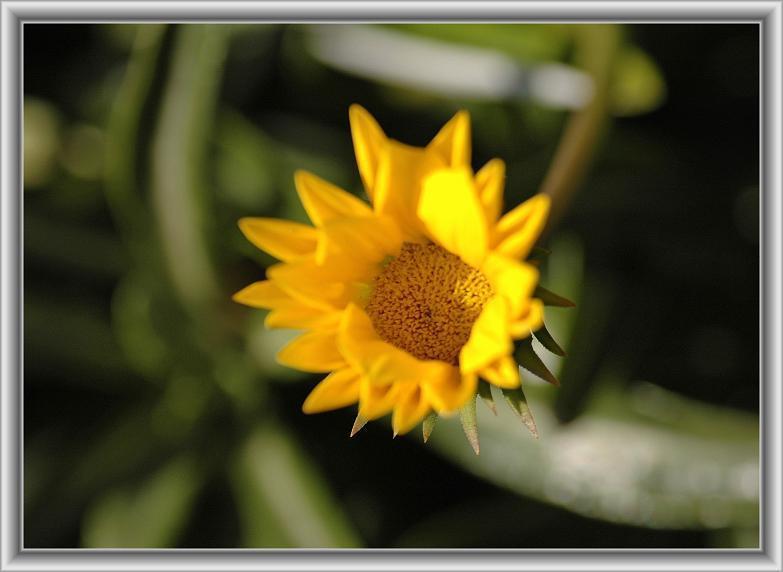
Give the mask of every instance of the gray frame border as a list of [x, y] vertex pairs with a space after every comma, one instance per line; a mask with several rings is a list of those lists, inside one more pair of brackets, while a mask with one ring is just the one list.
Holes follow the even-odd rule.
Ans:
[[[459, 571], [464, 570], [648, 570], [781, 570], [781, 380], [781, 350], [783, 346], [781, 315], [783, 242], [781, 112], [781, 30], [783, 15], [781, 0], [742, 1], [594, 0], [457, 0], [448, 3], [436, 0], [373, 0], [363, 3], [350, 0], [276, 0], [256, 3], [240, 0], [198, 0], [193, 2], [129, 0], [107, 2], [59, 0], [0, 1], [0, 248], [2, 275], [0, 294], [0, 412], [0, 570], [31, 571], [68, 570], [88, 571], [97, 570], [332, 570], [336, 571], [395, 570]], [[483, 21], [580, 22], [615, 21], [642, 23], [689, 22], [729, 22], [758, 23], [761, 29], [760, 206], [761, 227], [760, 310], [762, 505], [761, 549], [757, 550], [362, 550], [39, 550], [22, 549], [22, 446], [22, 269], [22, 65], [23, 23], [28, 22], [114, 22], [152, 22], [156, 21], [205, 22]]]

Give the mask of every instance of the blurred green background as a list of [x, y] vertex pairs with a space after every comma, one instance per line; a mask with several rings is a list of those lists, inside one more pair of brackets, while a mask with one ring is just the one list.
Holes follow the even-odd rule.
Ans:
[[[26, 547], [758, 547], [759, 254], [758, 27], [754, 25], [412, 25], [378, 26], [188, 25], [27, 25], [24, 31], [24, 367], [24, 543]], [[261, 276], [272, 260], [245, 241], [235, 223], [242, 215], [305, 219], [293, 188], [292, 171], [302, 167], [361, 195], [347, 120], [347, 107], [356, 101], [370, 110], [393, 138], [422, 146], [457, 109], [468, 108], [473, 118], [474, 168], [496, 155], [508, 162], [506, 204], [512, 206], [539, 190], [565, 131], [584, 136], [578, 160], [590, 169], [566, 165], [571, 188], [542, 244], [553, 251], [543, 268], [543, 285], [578, 302], [577, 309], [549, 309], [546, 322], [569, 356], [547, 362], [563, 382], [558, 390], [526, 374], [525, 383], [542, 438], [536, 441], [504, 406], [496, 417], [479, 403], [481, 455], [475, 457], [456, 419], [440, 421], [426, 446], [417, 430], [393, 441], [387, 422], [372, 423], [349, 440], [354, 410], [305, 417], [300, 404], [318, 378], [276, 366], [273, 356], [293, 332], [264, 330], [264, 313], [232, 304], [230, 294]]]

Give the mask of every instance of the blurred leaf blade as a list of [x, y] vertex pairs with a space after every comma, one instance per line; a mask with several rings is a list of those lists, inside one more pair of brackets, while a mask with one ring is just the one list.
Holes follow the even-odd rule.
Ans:
[[227, 44], [227, 29], [221, 26], [204, 25], [178, 27], [172, 57], [171, 68], [161, 102], [160, 119], [153, 138], [151, 151], [152, 203], [170, 278], [180, 298], [186, 305], [194, 308], [206, 306], [218, 297], [218, 287], [213, 260], [210, 255], [208, 226], [206, 217], [209, 207], [205, 190], [204, 161], [208, 147], [208, 134], [212, 126]]
[[109, 491], [90, 508], [84, 522], [82, 536], [83, 546], [87, 548], [163, 548], [176, 545], [177, 539], [186, 523], [201, 482], [200, 472], [191, 458], [184, 456], [173, 460], [134, 489], [121, 487]]
[[[434, 450], [481, 478], [520, 494], [540, 499], [590, 517], [628, 525], [658, 528], [695, 529], [721, 529], [725, 527], [754, 527], [758, 521], [758, 440], [753, 430], [755, 417], [742, 414], [728, 430], [739, 436], [733, 441], [725, 441], [717, 427], [726, 421], [713, 409], [680, 397], [668, 397], [694, 412], [698, 421], [688, 428], [659, 425], [649, 418], [624, 408], [623, 389], [616, 385], [608, 385], [603, 388], [602, 411], [565, 426], [558, 426], [549, 405], [535, 396], [532, 401], [542, 438], [536, 441], [520, 435], [518, 418], [508, 410], [501, 408], [497, 417], [483, 411], [479, 412], [482, 435], [482, 455], [477, 458], [464, 443], [459, 423], [442, 423], [429, 442]], [[541, 392], [528, 387], [528, 400]]]
[[143, 146], [145, 112], [150, 104], [156, 74], [162, 64], [163, 41], [167, 28], [164, 24], [137, 27], [131, 53], [109, 117], [107, 131], [105, 185], [107, 199], [115, 219], [126, 239], [134, 239], [143, 236], [149, 225], [145, 212], [146, 184], [143, 178], [146, 166], [142, 156], [130, 151]]
[[279, 428], [269, 425], [256, 428], [239, 452], [232, 473], [233, 488], [243, 524], [244, 545], [248, 547], [275, 547], [350, 548], [360, 546], [360, 540], [315, 468], [293, 440]]

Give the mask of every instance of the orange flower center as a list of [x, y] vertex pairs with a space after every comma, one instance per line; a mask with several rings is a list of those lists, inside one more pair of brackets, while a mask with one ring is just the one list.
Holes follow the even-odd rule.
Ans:
[[438, 360], [457, 365], [460, 351], [470, 337], [471, 330], [483, 307], [493, 293], [490, 283], [482, 273], [439, 246], [432, 244], [425, 245], [405, 242], [398, 257], [391, 260], [376, 278], [365, 309], [378, 335], [386, 341], [422, 360]]

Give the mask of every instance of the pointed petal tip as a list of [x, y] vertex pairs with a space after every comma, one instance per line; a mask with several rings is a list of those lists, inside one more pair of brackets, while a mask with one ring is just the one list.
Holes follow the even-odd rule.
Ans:
[[532, 197], [527, 201], [537, 209], [544, 210], [547, 215], [551, 205], [552, 200], [550, 196], [543, 193], [539, 193]]
[[432, 412], [425, 417], [422, 423], [422, 430], [423, 442], [427, 443], [434, 429], [436, 423], [438, 419], [438, 413]]
[[357, 103], [353, 103], [349, 105], [349, 116], [351, 115], [355, 115], [359, 113], [368, 113], [365, 108], [361, 105]]
[[359, 415], [358, 414], [351, 429], [349, 437], [354, 437], [366, 424], [368, 420], [364, 418]]
[[359, 104], [355, 103], [349, 106], [349, 123], [357, 126], [364, 121], [369, 121], [371, 125], [376, 126], [382, 133], [382, 130], [373, 116], [366, 108]]
[[571, 308], [576, 307], [576, 303], [569, 299], [559, 295], [549, 290], [538, 284], [534, 292], [533, 296], [541, 301], [545, 306], [549, 306], [565, 308]]
[[481, 396], [483, 402], [493, 415], [497, 416], [497, 408], [493, 400], [488, 399]]
[[493, 415], [497, 416], [497, 410], [491, 390], [490, 384], [483, 380], [479, 382], [477, 391], [478, 395], [486, 406], [493, 414]]
[[251, 217], [242, 217], [237, 220], [237, 226], [243, 234], [246, 234], [246, 229], [249, 223], [250, 223]]
[[293, 174], [294, 182], [296, 187], [298, 188], [303, 185], [306, 184], [308, 176], [311, 174], [307, 171], [302, 169], [296, 169]]
[[460, 109], [453, 116], [452, 120], [459, 124], [463, 124], [468, 123], [469, 125], [470, 119], [470, 114], [468, 110], [464, 109]]
[[476, 415], [476, 399], [474, 397], [465, 404], [460, 411], [460, 419], [464, 433], [476, 455], [479, 455], [479, 434]]
[[536, 424], [531, 415], [522, 418], [523, 423], [530, 433], [535, 440], [540, 440], [540, 435], [537, 428]]

